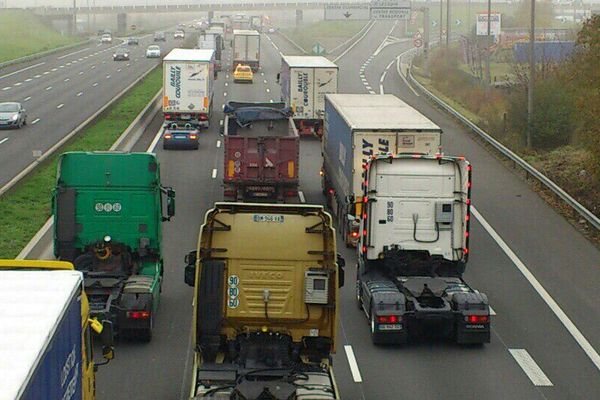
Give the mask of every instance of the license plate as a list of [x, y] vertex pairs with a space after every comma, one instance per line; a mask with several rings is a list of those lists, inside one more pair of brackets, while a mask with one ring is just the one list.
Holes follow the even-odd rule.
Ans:
[[255, 192], [251, 193], [251, 196], [256, 197], [268, 197], [269, 195], [269, 193], [261, 192]]
[[174, 138], [177, 139], [187, 139], [187, 136], [183, 135], [175, 135]]
[[401, 330], [402, 328], [402, 324], [382, 324], [378, 325], [379, 330]]
[[183, 120], [187, 120], [191, 119], [191, 116], [189, 115], [182, 115], [181, 118]]

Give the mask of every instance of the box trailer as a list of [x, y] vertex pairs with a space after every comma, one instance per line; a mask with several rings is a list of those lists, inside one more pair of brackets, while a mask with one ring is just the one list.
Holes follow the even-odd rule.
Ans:
[[361, 206], [363, 166], [370, 156], [382, 153], [407, 153], [434, 154], [440, 150], [442, 129], [419, 112], [393, 95], [347, 94], [327, 94], [325, 100], [324, 133], [322, 147], [323, 160], [322, 177], [322, 187], [340, 230], [348, 246], [355, 246], [358, 239], [358, 228], [361, 216]]
[[73, 264], [57, 261], [19, 260], [0, 260], [0, 347], [0, 400], [65, 400], [93, 400], [95, 396], [95, 367], [92, 357], [92, 330], [99, 332], [105, 329], [102, 337], [107, 340], [103, 349], [106, 360], [104, 364], [113, 357], [112, 343], [109, 324], [90, 320], [87, 298], [83, 290], [84, 278], [82, 272], [73, 270]]
[[215, 71], [221, 71], [222, 67], [222, 50], [224, 49], [223, 34], [217, 29], [209, 29], [200, 34], [199, 33], [197, 44], [198, 49], [210, 50], [211, 49], [215, 51]]
[[163, 60], [163, 111], [166, 123], [170, 125], [175, 124], [187, 126], [191, 128], [198, 127], [208, 128], [212, 107], [214, 84], [214, 80], [216, 76], [215, 65], [215, 51], [211, 49], [173, 49]]
[[289, 110], [283, 103], [249, 103], [229, 102], [224, 109], [225, 117], [223, 129], [224, 139], [224, 199], [231, 200], [265, 199], [283, 201], [298, 198], [299, 137]]
[[300, 135], [315, 135], [322, 136], [325, 101], [325, 94], [337, 94], [338, 84], [338, 66], [327, 58], [319, 56], [283, 56], [280, 75], [281, 99], [293, 110], [293, 117]]
[[235, 70], [238, 64], [250, 65], [254, 72], [258, 70], [260, 62], [260, 34], [254, 30], [233, 30], [233, 61], [232, 70]]

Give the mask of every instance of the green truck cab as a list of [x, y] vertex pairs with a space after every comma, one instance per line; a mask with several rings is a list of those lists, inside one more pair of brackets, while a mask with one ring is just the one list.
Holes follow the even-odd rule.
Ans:
[[[154, 154], [145, 153], [97, 152], [69, 152], [61, 155], [58, 162], [56, 185], [53, 192], [54, 240], [54, 253], [57, 259], [72, 262], [77, 270], [83, 271], [85, 276], [85, 290], [89, 298], [92, 316], [111, 320], [118, 335], [144, 341], [151, 341], [154, 317], [159, 305], [163, 275], [162, 222], [170, 220], [175, 212], [175, 193], [172, 188], [161, 186], [159, 163]], [[166, 205], [166, 217], [162, 204]]]

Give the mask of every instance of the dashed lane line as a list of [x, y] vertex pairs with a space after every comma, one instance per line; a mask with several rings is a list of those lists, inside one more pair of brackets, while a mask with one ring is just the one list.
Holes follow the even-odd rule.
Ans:
[[45, 64], [45, 62], [43, 62], [27, 67], [21, 69], [5, 75], [1, 76], [0, 75], [0, 80], [20, 73], [26, 71], [40, 66]]
[[344, 345], [345, 352], [346, 354], [351, 371], [353, 379], [355, 383], [360, 383], [362, 382], [362, 378], [356, 359], [351, 345]]
[[510, 353], [518, 364], [529, 378], [535, 386], [553, 386], [553, 384], [548, 378], [539, 366], [531, 356], [525, 349], [508, 349]]
[[4, 143], [10, 139], [7, 137], [1, 140], [0, 141], [0, 145]]

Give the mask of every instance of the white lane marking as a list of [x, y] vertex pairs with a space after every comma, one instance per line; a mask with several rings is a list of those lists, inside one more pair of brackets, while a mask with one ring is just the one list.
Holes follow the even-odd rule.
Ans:
[[596, 367], [600, 371], [600, 356], [594, 348], [546, 290], [512, 250], [487, 221], [482, 216], [475, 207], [471, 207], [472, 213], [488, 233], [496, 242], [503, 251], [511, 260], [527, 280], [565, 327]]
[[75, 96], [79, 97], [84, 94], [82, 93], [84, 92], [80, 92]]
[[369, 90], [369, 94], [376, 94], [376, 92], [370, 89]]
[[212, 177], [214, 180], [217, 176], [217, 170], [215, 167], [212, 171]]
[[30, 100], [31, 99], [30, 95], [29, 97], [27, 97], [22, 101], [26, 102]]
[[360, 373], [356, 359], [351, 345], [345, 345], [344, 347], [348, 361], [350, 367], [354, 382], [358, 383], [362, 382], [362, 377]]
[[102, 64], [105, 64], [106, 62], [106, 60], [104, 60], [103, 59]]
[[42, 76], [38, 74], [39, 75], [35, 75], [34, 78], [39, 78]]
[[65, 66], [64, 65], [60, 65], [59, 68], [65, 68]]
[[116, 70], [118, 71], [116, 72], [121, 72], [121, 68], [120, 68]]
[[106, 78], [106, 79], [110, 79], [111, 77], [111, 75], [107, 75]]
[[491, 316], [496, 316], [497, 314], [494, 309], [490, 306], [488, 306], [489, 308], [489, 312]]
[[126, 67], [129, 67], [130, 65], [130, 63], [126, 64]]
[[229, 79], [229, 75], [226, 75], [226, 79]]
[[1, 90], [3, 91], [7, 91], [13, 88], [10, 86], [7, 87], [5, 87]]
[[76, 60], [72, 60], [71, 63], [74, 64], [78, 63], [78, 61]]
[[40, 120], [39, 118], [36, 119], [31, 122], [32, 126], [33, 125], [37, 124]]
[[217, 148], [220, 148], [221, 144], [221, 141], [219, 140], [217, 140], [216, 145]]
[[18, 82], [13, 85], [15, 86], [21, 86], [22, 84], [22, 82]]
[[9, 138], [7, 137], [5, 138], [1, 140], [0, 139], [0, 144], [2, 144], [9, 140]]
[[267, 80], [263, 80], [264, 84], [268, 83], [267, 82]]
[[30, 78], [25, 79], [25, 82], [30, 82], [34, 79]]
[[225, 84], [226, 88], [228, 85], [228, 83], [226, 81]]
[[268, 87], [266, 90], [267, 93], [270, 93], [270, 89]]
[[45, 64], [45, 62], [43, 62], [27, 67], [21, 69], [5, 75], [1, 76], [0, 75], [0, 80], [17, 74], [27, 70], [29, 70]]
[[59, 57], [56, 59], [60, 60], [75, 54], [77, 54], [86, 50], [89, 50], [89, 47], [67, 54]]
[[95, 69], [96, 67], [96, 65], [92, 65], [91, 68], [91, 69]]
[[153, 152], [155, 148], [162, 136], [162, 127], [159, 129], [151, 143], [147, 149], [146, 152], [149, 153]]
[[79, 58], [78, 61], [83, 61], [83, 58]]
[[58, 105], [57, 108], [58, 109], [60, 109], [64, 107], [64, 104], [62, 103]]
[[261, 76], [264, 76], [264, 72], [261, 72]]
[[273, 103], [275, 101], [272, 99], [270, 99], [270, 102]]
[[71, 64], [69, 61], [67, 64], [66, 62], [66, 66], [70, 66]]
[[553, 386], [553, 384], [544, 373], [535, 361], [525, 349], [508, 349], [510, 353], [532, 382], [536, 386]]
[[301, 203], [305, 203], [306, 202], [304, 194], [302, 191], [298, 191], [298, 195]]
[[45, 89], [47, 91], [52, 90], [52, 86], [50, 86]]
[[224, 97], [228, 96], [227, 95], [227, 92], [224, 92]]
[[57, 70], [57, 68], [53, 68], [52, 67], [51, 72], [56, 72]]
[[65, 77], [64, 82], [68, 82], [70, 79], [71, 78], [66, 78]]
[[43, 71], [43, 75], [47, 75], [51, 73], [49, 71], [45, 71], [44, 73]]
[[95, 87], [98, 86], [98, 82], [96, 82], [91, 86]]

